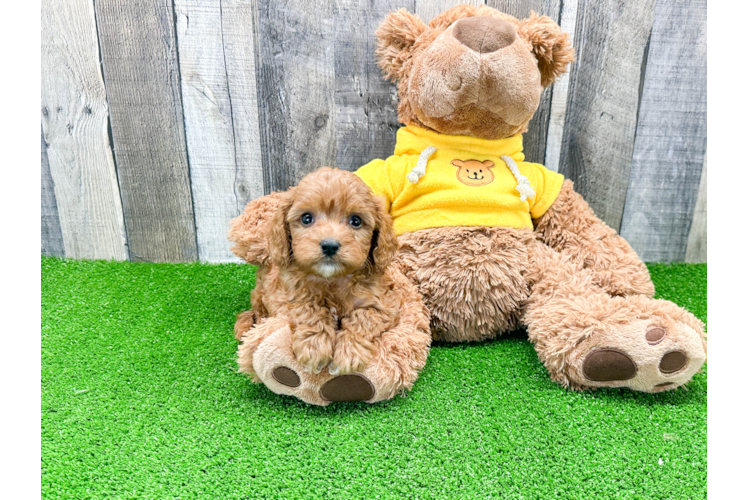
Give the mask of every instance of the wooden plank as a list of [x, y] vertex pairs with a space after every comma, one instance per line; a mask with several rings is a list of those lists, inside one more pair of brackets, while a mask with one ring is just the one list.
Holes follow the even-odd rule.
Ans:
[[668, 2], [660, 0], [657, 4], [643, 83], [631, 172], [621, 230], [621, 234], [644, 261], [681, 261], [685, 258], [693, 214], [701, 178], [707, 139], [707, 73], [706, 0], [696, 0], [689, 2]]
[[249, 201], [264, 194], [258, 123], [254, 63], [253, 11], [251, 2], [231, 0], [220, 3], [212, 0], [174, 0], [186, 137], [190, 163], [190, 175], [199, 259], [210, 262], [237, 262], [238, 258], [230, 251], [231, 244], [225, 237], [230, 220], [238, 215]]
[[540, 15], [546, 15], [558, 23], [559, 22], [561, 9], [563, 3], [565, 8], [566, 3], [559, 0], [487, 0], [486, 5], [505, 13], [513, 16], [521, 20], [529, 17], [532, 10]]
[[130, 257], [132, 261], [192, 261], [198, 259], [180, 90], [172, 1], [138, 0], [97, 0], [95, 6], [103, 67], [111, 115], [111, 129], [129, 245]]
[[699, 188], [698, 194], [690, 228], [685, 258], [685, 262], [707, 262], [707, 155], [705, 151], [703, 168]]
[[47, 152], [47, 145], [44, 139], [42, 131], [41, 143], [41, 255], [64, 257], [64, 244], [61, 231], [56, 199], [54, 192], [54, 183], [51, 176]]
[[599, 1], [579, 0], [574, 46], [577, 53], [577, 60], [570, 74], [568, 99], [559, 169], [561, 173], [575, 182], [575, 188], [588, 202], [597, 215], [616, 231], [620, 229], [631, 167], [642, 66], [646, 46], [653, 22], [655, 0], [634, 0], [623, 2], [608, 0]]
[[336, 2], [335, 23], [335, 83], [337, 162], [338, 169], [354, 170], [376, 158], [386, 158], [393, 154], [396, 134], [399, 124], [397, 114], [397, 92], [396, 85], [385, 80], [377, 64], [375, 52], [377, 44], [375, 32], [389, 12], [402, 8], [413, 11], [415, 6], [414, 0], [406, 1], [386, 0], [363, 4], [355, 0], [341, 0]]
[[50, 176], [49, 182], [54, 188], [61, 237], [64, 244], [64, 256], [75, 258], [125, 260], [127, 255], [123, 216], [115, 168], [108, 136], [108, 112], [106, 94], [100, 68], [93, 4], [86, 0], [73, 0], [62, 2], [46, 0], [42, 2], [41, 99], [41, 120]]
[[[523, 144], [525, 156], [527, 161], [545, 164], [545, 157], [548, 129], [551, 113], [551, 100], [554, 84], [543, 90], [538, 108], [529, 126], [529, 130], [523, 136]], [[489, 0], [485, 3], [491, 7], [520, 19], [528, 18], [532, 10], [541, 15], [546, 15], [559, 24], [561, 9], [561, 0]]]
[[416, 0], [415, 5], [415, 11], [412, 11], [422, 19], [427, 25], [432, 18], [444, 11], [456, 5], [463, 4], [481, 5], [487, 3], [483, 0]]
[[712, 186], [707, 195], [706, 239], [707, 243], [706, 261], [709, 268], [714, 269], [719, 269], [720, 257], [720, 163], [720, 98], [709, 96], [706, 102], [706, 144], [707, 164], [709, 168], [709, 178]]
[[335, 166], [336, 160], [334, 88], [335, 90], [334, 29], [333, 2], [315, 3], [302, 0], [290, 0], [282, 3], [274, 0], [257, 0], [258, 74], [258, 101], [260, 105], [260, 132], [262, 143], [265, 192], [285, 189], [297, 183], [304, 175], [325, 165]]
[[[248, 202], [266, 194], [266, 189], [264, 185], [259, 120], [256, 64], [257, 60], [257, 35], [256, 31], [257, 15], [255, 0], [221, 0], [223, 39], [226, 69], [230, 93], [234, 132], [234, 139], [237, 170], [235, 193], [237, 197], [237, 215], [242, 212]], [[226, 226], [222, 230], [225, 239]]]
[[[569, 73], [564, 73], [553, 83], [550, 113], [546, 143], [545, 158], [544, 165], [553, 172], [558, 172], [563, 136], [563, 132], [567, 108], [569, 85]], [[560, 25], [562, 29], [569, 34], [571, 41], [575, 37], [578, 0], [565, 0], [562, 5]]]
[[[719, 293], [719, 259], [720, 205], [719, 201], [720, 159], [720, 98], [707, 96], [706, 101], [706, 153], [704, 157], [704, 170], [701, 174], [701, 182], [691, 225], [691, 231], [688, 237], [688, 247], [686, 251], [686, 262], [706, 262], [709, 268], [709, 289], [715, 289]], [[711, 181], [711, 188], [707, 190], [707, 175]]]

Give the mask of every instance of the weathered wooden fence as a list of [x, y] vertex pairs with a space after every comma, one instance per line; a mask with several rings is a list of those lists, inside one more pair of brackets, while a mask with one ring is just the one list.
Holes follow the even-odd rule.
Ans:
[[[229, 222], [249, 200], [296, 183], [303, 175], [325, 164], [353, 170], [373, 159], [392, 155], [397, 125], [395, 86], [384, 81], [374, 58], [376, 28], [388, 11], [404, 7], [426, 20], [460, 1], [378, 0], [42, 0], [42, 58], [41, 155], [42, 253], [76, 258], [145, 261], [233, 261], [225, 235]], [[546, 90], [525, 141], [527, 160], [543, 163], [571, 178], [599, 216], [624, 236], [645, 261], [706, 261], [706, 0], [490, 0], [486, 4], [521, 18], [533, 10], [550, 16], [572, 35], [578, 56], [568, 75]]]

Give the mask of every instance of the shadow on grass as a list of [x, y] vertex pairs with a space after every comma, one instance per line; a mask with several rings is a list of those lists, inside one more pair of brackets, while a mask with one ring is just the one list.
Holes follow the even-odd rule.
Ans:
[[293, 396], [275, 394], [263, 384], [255, 384], [247, 378], [239, 386], [239, 398], [237, 402], [242, 407], [248, 406], [265, 411], [282, 412], [289, 416], [302, 415], [306, 418], [311, 417], [322, 420], [337, 418], [348, 415], [359, 414], [377, 413], [409, 403], [406, 398], [397, 396], [392, 399], [376, 403], [356, 402], [334, 402], [327, 406], [320, 406], [307, 403]]
[[624, 388], [603, 388], [584, 392], [585, 397], [608, 403], [628, 403], [640, 406], [681, 406], [703, 404], [707, 401], [707, 387], [706, 364], [703, 369], [695, 375], [691, 381], [685, 385], [672, 390], [653, 394], [635, 391]]
[[524, 329], [517, 329], [506, 333], [497, 338], [480, 341], [464, 342], [433, 341], [431, 347], [451, 349], [460, 349], [465, 350], [477, 346], [488, 346], [508, 340], [520, 340], [529, 341], [527, 331]]

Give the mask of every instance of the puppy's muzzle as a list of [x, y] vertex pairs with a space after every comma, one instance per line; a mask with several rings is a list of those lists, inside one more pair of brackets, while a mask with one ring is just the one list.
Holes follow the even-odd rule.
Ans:
[[338, 251], [341, 245], [337, 240], [330, 238], [326, 238], [320, 242], [320, 246], [323, 254], [328, 257], [334, 256]]

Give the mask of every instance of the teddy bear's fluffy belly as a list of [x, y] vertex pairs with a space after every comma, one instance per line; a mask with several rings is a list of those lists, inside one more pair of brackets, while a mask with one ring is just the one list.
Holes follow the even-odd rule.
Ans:
[[418, 287], [431, 314], [431, 327], [433, 340], [456, 342], [485, 340], [512, 330], [519, 326], [523, 305], [530, 294], [526, 277], [529, 267], [529, 251], [535, 242], [535, 234], [528, 229], [477, 227], [443, 227], [421, 230], [399, 236], [400, 248], [394, 264]]

